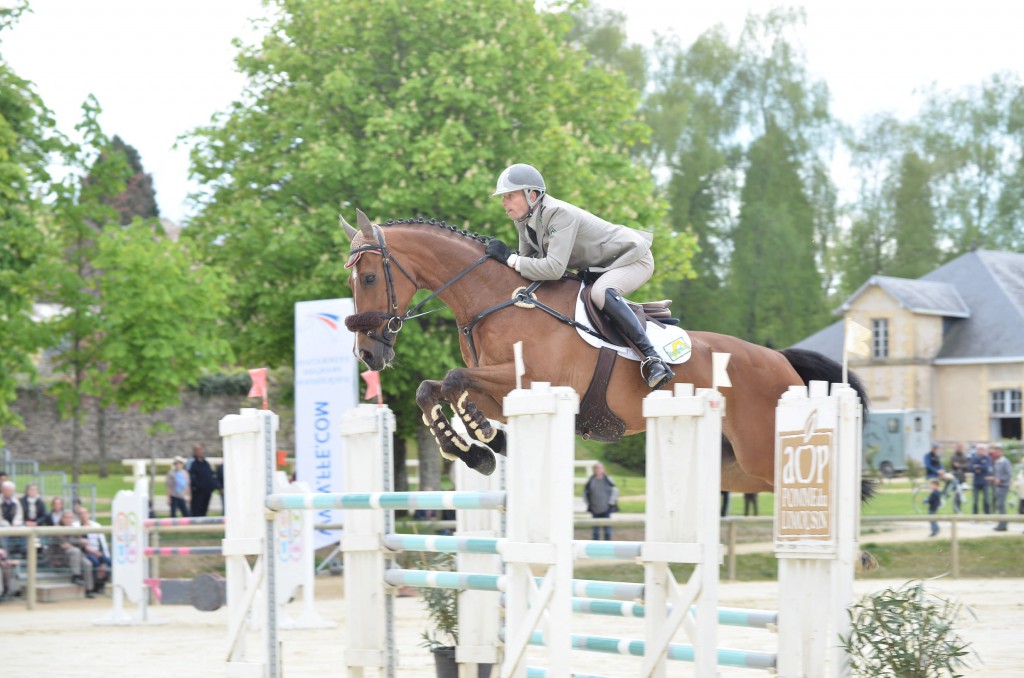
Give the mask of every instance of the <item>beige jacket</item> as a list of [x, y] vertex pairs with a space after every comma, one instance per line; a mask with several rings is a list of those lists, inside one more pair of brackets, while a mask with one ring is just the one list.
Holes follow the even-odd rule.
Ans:
[[[516, 266], [523, 276], [530, 280], [554, 280], [563, 276], [567, 269], [601, 272], [631, 264], [645, 255], [651, 248], [652, 235], [608, 222], [584, 210], [546, 194], [535, 208], [532, 215], [515, 223], [519, 236], [519, 259]], [[540, 242], [536, 243], [528, 233], [527, 226], [535, 231]]]

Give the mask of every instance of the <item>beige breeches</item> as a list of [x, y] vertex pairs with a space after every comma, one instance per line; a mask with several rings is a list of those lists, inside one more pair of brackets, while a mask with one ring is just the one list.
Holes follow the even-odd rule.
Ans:
[[640, 287], [650, 279], [654, 271], [654, 257], [649, 251], [637, 261], [631, 264], [609, 270], [601, 275], [591, 288], [591, 298], [595, 306], [599, 309], [603, 309], [606, 290], [611, 289], [625, 297]]

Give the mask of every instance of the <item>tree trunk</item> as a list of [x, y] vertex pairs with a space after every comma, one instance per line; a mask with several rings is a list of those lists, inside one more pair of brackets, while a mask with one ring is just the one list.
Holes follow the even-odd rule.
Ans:
[[98, 398], [96, 402], [97, 428], [98, 466], [98, 474], [100, 478], [104, 478], [108, 477], [108, 472], [106, 455], [107, 451], [107, 443], [105, 427], [106, 419], [106, 408]]
[[441, 490], [442, 459], [435, 439], [426, 426], [418, 426], [417, 431], [417, 437], [419, 468], [418, 473], [420, 490]]
[[81, 408], [80, 404], [77, 400], [73, 405], [72, 412], [72, 478], [72, 483], [76, 485], [79, 481], [80, 467], [79, 454], [81, 434]]

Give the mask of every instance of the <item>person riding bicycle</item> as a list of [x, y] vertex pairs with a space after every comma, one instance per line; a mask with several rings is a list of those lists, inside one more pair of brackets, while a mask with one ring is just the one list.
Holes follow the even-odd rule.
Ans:
[[529, 164], [509, 165], [498, 178], [493, 196], [500, 196], [506, 213], [513, 221], [519, 235], [518, 254], [500, 239], [492, 239], [486, 246], [487, 255], [513, 268], [529, 281], [558, 280], [569, 268], [601, 275], [589, 290], [594, 305], [605, 313], [617, 329], [645, 358], [641, 365], [641, 376], [652, 390], [671, 382], [674, 374], [652, 345], [643, 326], [630, 309], [624, 297], [646, 283], [654, 273], [654, 260], [651, 250], [651, 236], [624, 226], [610, 223], [587, 211], [549, 195], [542, 174]]

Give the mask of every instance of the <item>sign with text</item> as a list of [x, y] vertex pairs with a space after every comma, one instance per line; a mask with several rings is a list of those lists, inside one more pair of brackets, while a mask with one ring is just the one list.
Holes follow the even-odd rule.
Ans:
[[835, 552], [836, 542], [836, 413], [834, 404], [825, 399], [802, 400], [801, 407], [791, 402], [789, 407], [780, 406], [777, 413], [777, 424], [775, 470], [775, 550], [786, 552], [827, 554]]
[[[341, 414], [357, 405], [357, 366], [353, 351], [353, 335], [344, 327], [344, 318], [354, 312], [352, 299], [330, 299], [295, 303], [295, 451], [297, 480], [307, 483], [314, 492], [330, 493], [341, 492], [343, 443], [340, 433]], [[315, 529], [317, 525], [341, 522], [341, 511], [325, 509], [314, 512], [314, 547], [319, 548], [339, 541], [339, 533]]]

